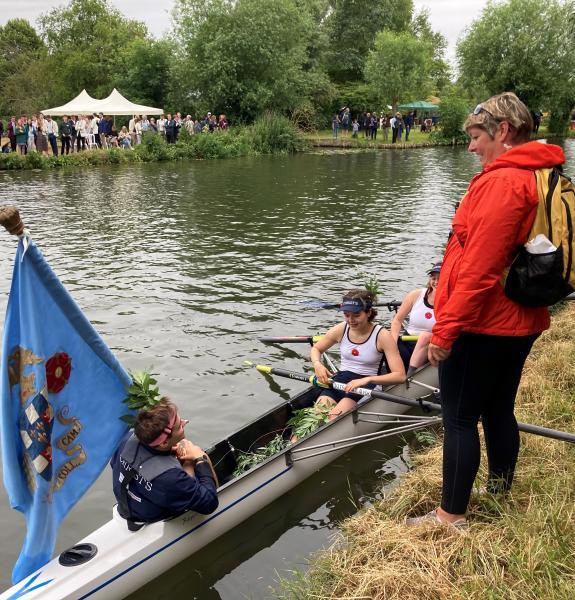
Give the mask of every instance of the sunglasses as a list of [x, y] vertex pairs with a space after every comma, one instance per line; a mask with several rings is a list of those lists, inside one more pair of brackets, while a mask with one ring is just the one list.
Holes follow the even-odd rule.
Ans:
[[479, 103], [475, 108], [473, 112], [473, 115], [478, 115], [482, 112], [484, 112], [491, 116], [491, 117], [495, 119], [494, 115], [489, 111], [485, 109], [482, 103]]

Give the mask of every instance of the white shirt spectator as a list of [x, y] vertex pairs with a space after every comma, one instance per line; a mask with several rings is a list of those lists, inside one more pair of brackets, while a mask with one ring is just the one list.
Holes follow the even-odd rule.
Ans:
[[97, 117], [93, 117], [91, 121], [91, 133], [95, 134], [94, 135], [98, 134], [98, 126], [100, 119]]
[[160, 118], [157, 122], [157, 126], [158, 132], [162, 133], [165, 132], [165, 126], [167, 121], [168, 120], [164, 118]]
[[46, 119], [45, 122], [46, 129], [45, 130], [48, 135], [51, 134], [55, 134], [53, 135], [58, 136], [58, 127], [57, 123], [53, 120]]

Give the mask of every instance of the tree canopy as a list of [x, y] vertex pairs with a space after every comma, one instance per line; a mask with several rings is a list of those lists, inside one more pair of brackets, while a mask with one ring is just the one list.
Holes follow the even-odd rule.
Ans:
[[538, 0], [507, 0], [499, 4], [489, 4], [479, 19], [474, 22], [466, 36], [458, 43], [457, 52], [459, 60], [461, 84], [478, 99], [504, 91], [513, 91], [533, 110], [550, 109], [563, 120], [575, 103], [575, 39], [569, 25], [572, 5], [553, 0], [543, 3]]

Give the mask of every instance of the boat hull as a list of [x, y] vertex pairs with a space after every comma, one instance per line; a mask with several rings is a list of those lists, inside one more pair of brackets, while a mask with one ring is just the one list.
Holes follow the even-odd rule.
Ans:
[[[171, 520], [150, 524], [136, 532], [130, 532], [115, 508], [111, 520], [79, 542], [94, 544], [98, 550], [94, 558], [82, 565], [70, 567], [60, 565], [57, 557], [34, 574], [1, 595], [0, 599], [7, 600], [21, 590], [19, 597], [48, 600], [78, 599], [82, 598], [115, 599], [127, 596], [222, 535], [293, 488], [305, 479], [347, 451], [347, 446], [325, 453], [316, 447], [321, 444], [334, 445], [336, 441], [370, 433], [382, 429], [383, 425], [356, 418], [358, 412], [401, 414], [409, 410], [405, 406], [373, 397], [363, 403], [358, 411], [342, 415], [283, 452], [270, 458], [238, 477], [233, 477], [232, 470], [238, 450], [253, 449], [256, 439], [259, 446], [267, 443], [295, 409], [312, 404], [318, 392], [316, 388], [310, 388], [284, 405], [277, 407], [214, 446], [209, 452], [223, 485], [218, 489], [219, 507], [211, 516], [189, 512]], [[415, 385], [397, 385], [385, 391], [404, 397], [417, 398], [430, 394], [426, 389]], [[437, 371], [432, 367], [426, 367], [417, 374], [416, 380], [437, 387]]]

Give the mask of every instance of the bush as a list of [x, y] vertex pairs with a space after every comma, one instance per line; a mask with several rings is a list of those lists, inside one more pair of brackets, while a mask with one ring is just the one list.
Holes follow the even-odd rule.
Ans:
[[293, 153], [305, 149], [305, 143], [299, 131], [293, 123], [285, 116], [272, 112], [268, 112], [257, 119], [252, 125], [247, 128], [246, 134], [251, 143], [251, 145], [255, 151], [262, 154], [279, 153]]
[[440, 128], [437, 132], [432, 132], [431, 140], [444, 141], [463, 141], [467, 140], [467, 135], [463, 130], [463, 125], [469, 113], [467, 102], [459, 96], [447, 96], [442, 99], [440, 106]]

